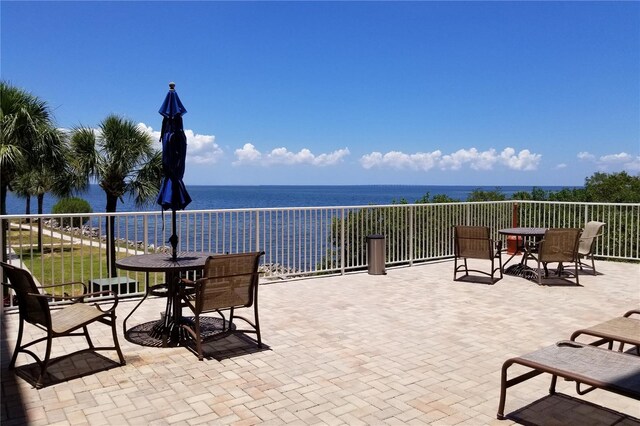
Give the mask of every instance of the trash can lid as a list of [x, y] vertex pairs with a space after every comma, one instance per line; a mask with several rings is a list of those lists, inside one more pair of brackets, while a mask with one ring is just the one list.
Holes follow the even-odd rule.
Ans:
[[366, 237], [369, 239], [384, 239], [385, 237], [384, 235], [378, 234], [373, 234], [375, 235], [370, 235]]

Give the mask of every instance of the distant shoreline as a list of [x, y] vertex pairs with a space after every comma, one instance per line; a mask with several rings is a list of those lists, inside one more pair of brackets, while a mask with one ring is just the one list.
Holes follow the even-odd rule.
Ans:
[[[474, 190], [494, 191], [499, 190], [509, 199], [514, 192], [524, 191], [531, 192], [535, 187], [547, 191], [558, 191], [564, 188], [582, 188], [578, 186], [533, 186], [439, 185], [417, 185], [373, 184], [371, 185], [186, 185], [193, 200], [186, 210], [200, 210], [246, 208], [279, 208], [369, 205], [374, 204], [383, 205], [402, 200], [412, 203], [426, 196], [444, 195], [456, 200], [465, 201]], [[106, 196], [98, 184], [91, 184], [86, 192], [75, 195], [88, 201], [94, 212], [105, 212]], [[125, 197], [124, 203], [118, 202], [117, 212], [159, 211], [160, 207], [153, 202], [139, 209], [130, 198]], [[14, 193], [9, 193], [7, 199], [7, 214], [23, 214], [25, 210], [25, 199], [17, 198]], [[47, 194], [44, 200], [43, 212], [47, 214], [51, 213], [51, 209], [58, 199]], [[31, 198], [31, 213], [36, 213], [37, 208], [36, 198]]]

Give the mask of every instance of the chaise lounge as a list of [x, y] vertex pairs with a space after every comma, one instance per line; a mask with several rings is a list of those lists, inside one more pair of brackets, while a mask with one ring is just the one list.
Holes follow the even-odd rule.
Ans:
[[[506, 392], [508, 388], [544, 373], [550, 373], [552, 377], [549, 393], [554, 395], [558, 377], [584, 384], [591, 386], [584, 394], [596, 388], [605, 390], [635, 399], [640, 401], [640, 357], [580, 343], [572, 341], [562, 341], [522, 356], [509, 359], [502, 366], [500, 401], [497, 414], [498, 419], [505, 419], [504, 410], [506, 399]], [[514, 364], [530, 367], [532, 370], [514, 378], [507, 379], [507, 370]]]
[[614, 318], [587, 328], [575, 331], [571, 336], [570, 340], [575, 341], [578, 336], [585, 335], [599, 338], [599, 340], [589, 343], [594, 346], [599, 346], [608, 343], [608, 350], [612, 350], [614, 342], [619, 342], [619, 346], [618, 351], [623, 352], [625, 343], [636, 346], [636, 351], [640, 356], [640, 317], [632, 317], [632, 315], [640, 315], [640, 309], [636, 309], [626, 312], [623, 316]]

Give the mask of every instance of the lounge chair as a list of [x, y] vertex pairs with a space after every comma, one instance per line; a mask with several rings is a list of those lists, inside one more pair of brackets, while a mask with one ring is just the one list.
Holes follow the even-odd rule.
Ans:
[[[558, 263], [558, 267], [556, 271], [556, 276], [562, 276], [563, 273], [569, 273], [574, 275], [577, 285], [579, 285], [578, 264], [578, 246], [581, 230], [577, 228], [551, 228], [546, 231], [542, 240], [536, 243], [538, 252], [537, 256], [538, 280], [538, 284], [542, 284], [543, 273], [542, 275], [541, 264], [543, 267], [545, 279], [549, 274], [548, 267], [548, 263]], [[574, 273], [565, 270], [563, 263], [574, 263]]]
[[606, 223], [595, 221], [589, 221], [586, 225], [580, 237], [578, 252], [580, 262], [579, 265], [581, 270], [583, 270], [583, 266], [590, 266], [582, 261], [582, 258], [591, 258], [591, 267], [594, 276], [596, 273], [594, 258], [594, 250], [597, 237], [602, 235], [601, 231], [605, 224]]
[[[259, 263], [264, 252], [251, 252], [236, 254], [218, 255], [207, 257], [202, 277], [194, 281], [186, 280], [181, 281], [184, 286], [181, 295], [183, 306], [188, 307], [195, 315], [193, 324], [185, 323], [181, 325], [195, 341], [198, 359], [203, 361], [203, 354], [202, 345], [205, 341], [201, 334], [200, 319], [203, 314], [216, 312], [222, 316], [225, 333], [240, 332], [256, 334], [258, 347], [262, 347], [258, 311]], [[235, 308], [248, 308], [254, 306], [254, 320], [235, 315]], [[247, 322], [252, 328], [242, 330], [234, 329], [233, 321], [237, 318]], [[224, 318], [223, 311], [229, 311], [228, 321]]]
[[[504, 412], [507, 388], [544, 373], [552, 374], [552, 378], [549, 393], [554, 394], [558, 377], [592, 386], [585, 393], [597, 388], [640, 400], [640, 357], [571, 341], [562, 341], [555, 344], [519, 357], [509, 359], [505, 361], [502, 367], [500, 400], [497, 415], [497, 419], [505, 419]], [[514, 364], [530, 367], [531, 371], [510, 379], [507, 378], [507, 369]]]
[[[454, 281], [458, 280], [456, 275], [464, 270], [464, 276], [468, 276], [470, 271], [480, 273], [489, 276], [492, 284], [503, 278], [501, 253], [502, 247], [502, 241], [493, 241], [490, 237], [490, 231], [488, 227], [480, 226], [454, 226]], [[467, 259], [481, 259], [491, 261], [491, 268], [490, 272], [473, 269], [469, 269], [467, 263]], [[458, 265], [458, 259], [463, 259], [463, 265]], [[496, 271], [500, 274], [499, 278], [494, 278]], [[498, 267], [494, 266], [497, 259]]]
[[[125, 361], [118, 342], [116, 328], [116, 315], [115, 310], [118, 303], [117, 294], [109, 290], [91, 293], [87, 293], [87, 286], [83, 283], [69, 283], [40, 287], [46, 289], [74, 284], [83, 286], [85, 292], [80, 296], [55, 296], [55, 300], [72, 300], [73, 304], [65, 306], [61, 309], [52, 311], [49, 305], [49, 301], [53, 296], [41, 293], [36, 285], [32, 275], [27, 271], [10, 264], [0, 262], [11, 284], [2, 283], [14, 291], [18, 300], [19, 314], [19, 332], [14, 352], [9, 365], [9, 370], [14, 368], [18, 354], [22, 352], [34, 358], [40, 369], [39, 376], [35, 383], [35, 388], [41, 388], [48, 368], [51, 364], [59, 362], [81, 352], [93, 351], [116, 350], [119, 360], [119, 365], [125, 365]], [[88, 348], [51, 360], [52, 341], [55, 337], [84, 336], [88, 344]], [[94, 347], [86, 326], [95, 322], [99, 322], [111, 327], [114, 345], [110, 347]], [[46, 336], [22, 345], [22, 339], [26, 322], [46, 332]], [[83, 303], [85, 297], [111, 294], [115, 300], [109, 309], [104, 310], [96, 304]], [[46, 341], [45, 355], [43, 361], [27, 347]]]
[[578, 330], [573, 333], [570, 338], [574, 342], [578, 336], [584, 335], [596, 337], [600, 339], [589, 344], [597, 346], [608, 344], [608, 349], [612, 350], [615, 342], [619, 342], [618, 351], [623, 351], [625, 344], [635, 345], [637, 353], [640, 355], [640, 318], [632, 317], [632, 315], [640, 315], [640, 309], [636, 309], [626, 312], [623, 316], [614, 318], [587, 328]]

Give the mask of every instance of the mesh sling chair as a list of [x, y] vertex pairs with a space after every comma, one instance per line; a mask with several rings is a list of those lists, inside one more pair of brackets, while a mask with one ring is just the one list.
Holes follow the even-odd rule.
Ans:
[[[18, 354], [22, 352], [33, 357], [40, 368], [40, 372], [35, 384], [36, 388], [41, 388], [48, 368], [54, 362], [58, 362], [71, 356], [82, 352], [93, 351], [116, 350], [119, 360], [119, 365], [124, 365], [125, 361], [117, 339], [115, 310], [118, 303], [117, 295], [111, 291], [88, 293], [85, 283], [69, 283], [39, 287], [45, 289], [74, 284], [82, 285], [84, 289], [82, 296], [55, 296], [55, 300], [73, 300], [72, 305], [66, 305], [60, 309], [50, 310], [49, 300], [54, 296], [41, 293], [36, 285], [32, 275], [28, 271], [6, 263], [0, 262], [10, 283], [4, 285], [14, 290], [18, 301], [19, 313], [19, 330], [15, 349], [9, 365], [9, 370], [14, 368]], [[88, 348], [51, 360], [52, 341], [55, 337], [84, 336], [88, 344]], [[111, 327], [114, 346], [108, 347], [95, 347], [88, 333], [87, 326], [95, 322], [99, 322]], [[46, 332], [46, 336], [23, 345], [22, 340], [25, 323], [29, 323]], [[88, 296], [107, 295], [114, 295], [114, 303], [109, 309], [103, 310], [96, 304], [84, 304], [84, 298]], [[45, 355], [43, 361], [33, 352], [27, 348], [46, 340]]]
[[591, 268], [595, 276], [596, 272], [593, 252], [595, 247], [596, 239], [602, 235], [601, 230], [606, 223], [595, 221], [588, 221], [586, 224], [579, 241], [578, 252], [580, 262], [579, 265], [581, 270], [583, 270], [583, 266], [589, 266], [581, 261], [582, 258], [591, 258]]
[[[202, 277], [194, 281], [186, 280], [181, 281], [183, 285], [181, 295], [183, 306], [187, 307], [196, 315], [192, 324], [188, 323], [181, 325], [195, 341], [198, 360], [203, 360], [202, 344], [206, 341], [202, 338], [200, 321], [201, 315], [215, 312], [223, 317], [223, 331], [227, 333], [236, 332], [255, 333], [258, 347], [262, 347], [258, 311], [258, 286], [259, 276], [258, 269], [261, 257], [265, 252], [247, 252], [249, 253], [230, 254], [210, 256], [206, 261]], [[254, 306], [254, 320], [235, 315], [235, 308], [248, 308]], [[250, 325], [251, 329], [233, 330], [233, 321], [240, 318]], [[229, 317], [227, 321], [222, 311], [229, 311]]]
[[[475, 272], [490, 276], [492, 284], [503, 278], [501, 253], [502, 245], [501, 241], [494, 242], [490, 237], [490, 232], [488, 227], [480, 226], [454, 226], [454, 282], [457, 278], [457, 274], [464, 269], [465, 276], [469, 276], [469, 271]], [[468, 258], [475, 259], [483, 259], [491, 261], [491, 269], [490, 273], [485, 271], [477, 270], [468, 268], [467, 261]], [[458, 259], [463, 259], [463, 265], [458, 265]], [[499, 279], [494, 277], [497, 270], [500, 275]], [[498, 267], [494, 266], [497, 259]]]
[[[538, 284], [542, 284], [542, 272], [540, 268], [542, 263], [544, 271], [544, 277], [548, 277], [548, 263], [558, 263], [557, 276], [561, 276], [563, 272], [567, 272], [575, 276], [577, 286], [579, 285], [578, 264], [578, 247], [581, 231], [579, 228], [551, 228], [546, 231], [542, 240], [536, 244], [538, 247], [537, 264], [538, 270]], [[574, 272], [565, 271], [562, 263], [574, 263]]]

